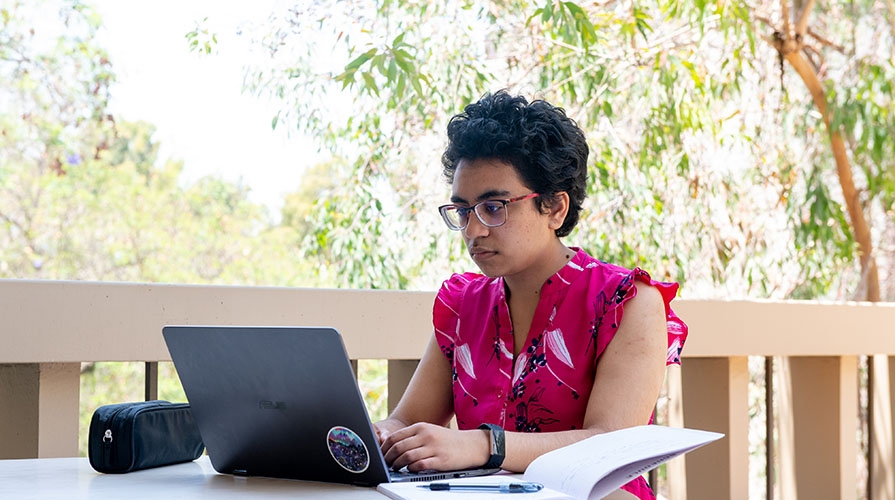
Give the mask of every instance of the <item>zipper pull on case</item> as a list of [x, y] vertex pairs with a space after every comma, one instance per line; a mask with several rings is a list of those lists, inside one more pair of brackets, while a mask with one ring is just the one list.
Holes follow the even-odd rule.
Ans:
[[111, 429], [106, 429], [103, 436], [102, 441], [103, 445], [102, 446], [103, 451], [103, 455], [105, 463], [110, 463], [111, 459], [111, 444], [113, 440], [112, 431]]

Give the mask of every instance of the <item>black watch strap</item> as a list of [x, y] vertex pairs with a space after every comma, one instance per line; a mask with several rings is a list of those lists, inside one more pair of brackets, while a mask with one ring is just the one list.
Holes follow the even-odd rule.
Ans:
[[499, 425], [486, 423], [479, 426], [479, 429], [485, 430], [489, 430], [490, 440], [490, 455], [489, 459], [484, 466], [486, 468], [499, 468], [502, 464], [505, 458], [506, 453], [505, 446], [505, 433], [503, 428]]

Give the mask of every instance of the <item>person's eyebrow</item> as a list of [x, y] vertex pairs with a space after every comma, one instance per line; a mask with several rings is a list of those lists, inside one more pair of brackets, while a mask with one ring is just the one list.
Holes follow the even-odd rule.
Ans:
[[[492, 189], [481, 194], [476, 198], [476, 201], [482, 201], [490, 199], [499, 198], [504, 198], [508, 196], [509, 192], [505, 190]], [[467, 200], [461, 197], [455, 195], [450, 198], [451, 203], [460, 203], [469, 204]]]

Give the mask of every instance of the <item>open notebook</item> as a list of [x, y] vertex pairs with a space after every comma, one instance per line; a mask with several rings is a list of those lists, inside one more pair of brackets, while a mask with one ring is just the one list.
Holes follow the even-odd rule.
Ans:
[[[487, 477], [451, 480], [451, 484], [491, 485], [517, 481], [528, 481], [542, 484], [545, 488], [535, 493], [527, 493], [512, 496], [529, 500], [587, 500], [600, 499], [637, 477], [671, 459], [722, 438], [723, 434], [699, 430], [647, 425], [597, 435], [545, 454], [533, 461], [522, 475], [499, 475]], [[446, 499], [445, 491], [431, 491], [418, 484], [380, 484], [377, 490], [396, 500], [424, 500], [434, 498]], [[483, 491], [453, 493], [455, 497], [474, 498], [478, 500], [506, 500], [506, 494]]]

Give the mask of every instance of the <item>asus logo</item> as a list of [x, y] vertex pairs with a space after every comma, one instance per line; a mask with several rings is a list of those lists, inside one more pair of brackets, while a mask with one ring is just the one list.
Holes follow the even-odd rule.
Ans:
[[285, 402], [281, 401], [277, 401], [261, 400], [259, 403], [259, 408], [263, 410], [286, 410], [287, 406]]

